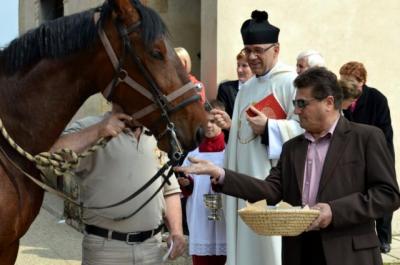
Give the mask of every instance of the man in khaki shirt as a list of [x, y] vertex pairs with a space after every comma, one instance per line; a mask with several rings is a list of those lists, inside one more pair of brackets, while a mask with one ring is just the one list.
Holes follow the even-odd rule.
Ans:
[[[125, 122], [130, 120], [130, 117], [122, 113], [117, 105], [113, 105], [113, 112], [98, 116], [85, 118], [75, 122], [69, 126], [53, 147], [53, 151], [67, 147], [78, 153], [84, 151], [102, 137], [113, 137], [105, 147], [97, 151], [92, 155], [82, 160], [76, 172], [81, 188], [81, 199], [86, 206], [102, 206], [121, 201], [143, 186], [158, 170], [162, 165], [163, 154], [157, 147], [157, 143], [154, 137], [146, 133], [145, 129], [139, 128], [133, 131], [126, 127]], [[146, 206], [133, 216], [124, 220], [114, 220], [123, 217], [128, 216], [142, 205], [160, 186], [163, 180], [159, 178], [135, 198], [119, 206], [100, 210], [83, 210], [83, 217], [86, 232], [83, 241], [82, 264], [94, 264], [98, 265], [113, 264], [162, 264], [162, 257], [166, 251], [161, 244], [160, 228], [164, 219], [170, 232], [169, 242], [173, 242], [172, 252], [169, 257], [174, 259], [183, 253], [185, 246], [185, 240], [183, 236], [181, 219], [180, 190], [175, 177], [170, 177], [171, 185], [165, 184], [163, 188]]]

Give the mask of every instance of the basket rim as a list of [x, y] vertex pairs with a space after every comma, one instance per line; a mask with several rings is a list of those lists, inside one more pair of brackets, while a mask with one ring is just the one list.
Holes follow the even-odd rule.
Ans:
[[244, 223], [254, 232], [259, 235], [272, 236], [278, 235], [283, 236], [296, 236], [304, 232], [309, 225], [320, 215], [320, 211], [316, 209], [311, 209], [307, 207], [302, 208], [298, 206], [293, 206], [289, 208], [285, 207], [271, 207], [260, 205], [252, 206], [248, 206], [240, 209], [237, 212]]
[[302, 213], [311, 214], [311, 213], [315, 214], [319, 214], [320, 212], [319, 210], [311, 209], [292, 209], [288, 208], [276, 209], [263, 209], [261, 210], [257, 209], [253, 209], [243, 208], [238, 210], [239, 213], [245, 212], [250, 213], [295, 213], [297, 214]]

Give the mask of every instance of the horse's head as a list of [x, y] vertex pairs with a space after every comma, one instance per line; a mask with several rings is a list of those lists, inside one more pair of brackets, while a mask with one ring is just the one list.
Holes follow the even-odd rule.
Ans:
[[137, 0], [110, 0], [103, 7], [112, 8], [109, 20], [100, 21], [99, 30], [100, 36], [111, 63], [105, 69], [113, 68], [114, 76], [113, 80], [103, 92], [107, 99], [120, 105], [126, 113], [132, 115], [136, 121], [150, 129], [159, 141], [159, 147], [173, 155], [180, 150], [180, 143], [183, 149], [190, 150], [196, 146], [196, 140], [200, 129], [205, 122], [206, 116], [204, 109], [199, 99], [196, 86], [190, 83], [189, 78], [174, 50], [167, 41], [166, 34], [166, 28], [160, 17], [153, 10], [144, 6]]

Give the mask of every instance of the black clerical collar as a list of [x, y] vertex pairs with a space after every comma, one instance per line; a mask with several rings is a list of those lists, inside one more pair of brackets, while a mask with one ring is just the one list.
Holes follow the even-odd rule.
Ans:
[[256, 75], [256, 78], [263, 77], [267, 75], [271, 70], [272, 69], [269, 70], [263, 74], [261, 75]]

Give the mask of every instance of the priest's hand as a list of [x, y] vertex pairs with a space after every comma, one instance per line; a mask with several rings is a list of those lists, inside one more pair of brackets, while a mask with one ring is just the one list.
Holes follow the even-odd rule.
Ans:
[[212, 109], [210, 113], [213, 115], [214, 115], [214, 121], [216, 125], [222, 129], [224, 129], [229, 130], [231, 126], [231, 121], [230, 117], [227, 113], [227, 112], [217, 109]]
[[183, 173], [186, 175], [192, 174], [205, 175], [211, 176], [211, 179], [214, 184], [218, 184], [219, 177], [223, 174], [223, 169], [213, 164], [212, 162], [192, 157], [188, 157], [189, 161], [191, 162], [190, 166], [186, 166], [182, 167], [182, 166], [174, 168], [174, 171]]
[[255, 135], [263, 135], [265, 131], [265, 127], [266, 127], [268, 121], [268, 117], [263, 113], [256, 109], [255, 107], [251, 106], [250, 105], [249, 109], [251, 112], [255, 114], [255, 115], [256, 116], [252, 117], [247, 114], [247, 120]]
[[306, 231], [317, 230], [325, 228], [332, 222], [332, 213], [330, 205], [326, 203], [319, 203], [310, 208], [315, 209], [320, 211], [319, 215], [307, 229]]

